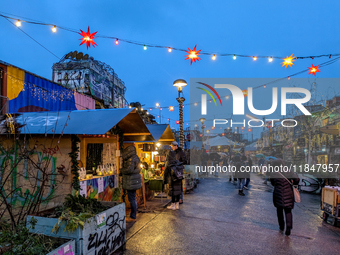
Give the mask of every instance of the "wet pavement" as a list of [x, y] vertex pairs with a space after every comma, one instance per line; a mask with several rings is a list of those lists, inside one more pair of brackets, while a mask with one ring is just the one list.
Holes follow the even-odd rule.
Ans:
[[229, 182], [227, 178], [203, 178], [197, 188], [190, 194], [186, 194], [184, 198], [184, 204], [180, 205], [180, 210], [175, 211], [164, 209], [147, 213], [139, 213], [137, 217], [138, 221], [128, 226], [126, 250], [123, 254], [340, 254], [340, 228], [332, 226], [321, 219], [320, 196], [311, 194], [301, 193], [301, 204], [295, 204], [293, 211], [293, 228], [291, 236], [287, 237], [279, 233], [275, 207], [272, 203], [272, 186], [263, 184], [263, 180], [259, 176], [254, 175], [250, 184], [250, 189], [245, 191], [246, 196], [240, 197], [235, 185]]

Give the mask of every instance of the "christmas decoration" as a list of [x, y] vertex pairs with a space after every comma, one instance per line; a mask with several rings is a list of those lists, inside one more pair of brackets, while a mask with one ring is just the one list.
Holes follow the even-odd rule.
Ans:
[[248, 94], [247, 90], [243, 89], [242, 92], [245, 98]]
[[192, 51], [189, 47], [188, 50], [189, 51], [184, 51], [189, 54], [185, 56], [187, 56], [188, 57], [184, 60], [190, 59], [191, 61], [191, 65], [194, 60], [195, 64], [197, 59], [198, 62], [200, 59], [201, 58], [197, 56], [201, 54], [197, 54], [202, 50], [196, 50], [197, 45], [195, 45], [195, 46]]
[[293, 53], [292, 55], [288, 57], [288, 56], [282, 60], [284, 60], [285, 61], [281, 63], [283, 68], [284, 65], [286, 70], [287, 66], [293, 67], [291, 66], [294, 65], [293, 62], [296, 57], [293, 57]]
[[309, 71], [308, 75], [309, 74], [314, 74], [312, 75], [316, 76], [316, 72], [320, 72], [319, 67], [319, 65], [315, 66], [312, 64], [312, 67], [308, 67]]
[[174, 111], [174, 106], [170, 106], [169, 109], [169, 111]]
[[85, 34], [85, 32], [81, 30], [80, 29], [81, 33], [79, 33], [83, 38], [79, 40], [83, 40], [82, 41], [80, 45], [84, 44], [85, 42], [86, 44], [87, 50], [91, 45], [91, 43], [94, 48], [96, 44], [97, 45], [93, 40], [95, 38], [94, 36], [97, 32], [91, 34], [88, 26], [88, 30]]

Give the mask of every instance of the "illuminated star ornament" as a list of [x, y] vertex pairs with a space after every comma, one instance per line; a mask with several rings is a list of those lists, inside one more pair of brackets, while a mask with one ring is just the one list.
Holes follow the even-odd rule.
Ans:
[[314, 74], [312, 75], [316, 76], [316, 72], [320, 72], [319, 67], [319, 65], [315, 66], [312, 64], [312, 67], [308, 67], [309, 71], [308, 75], [309, 74]]
[[198, 45], [195, 45], [195, 46], [192, 51], [189, 47], [188, 50], [189, 51], [184, 51], [189, 54], [185, 56], [187, 56], [188, 57], [184, 60], [190, 59], [191, 61], [191, 65], [194, 60], [195, 64], [197, 59], [198, 62], [200, 59], [201, 58], [197, 56], [201, 54], [197, 54], [202, 50], [196, 50], [196, 46]]
[[79, 44], [81, 45], [85, 43], [86, 43], [87, 50], [91, 45], [91, 43], [93, 47], [97, 46], [97, 44], [92, 40], [96, 37], [94, 37], [97, 32], [95, 32], [91, 34], [88, 26], [88, 30], [85, 34], [85, 32], [81, 30], [80, 29], [81, 33], [79, 33], [83, 38], [78, 40], [82, 40], [83, 41]]
[[243, 89], [242, 92], [245, 98], [248, 94], [247, 90]]
[[284, 65], [286, 70], [287, 66], [293, 67], [291, 66], [294, 65], [293, 62], [296, 57], [293, 57], [293, 53], [292, 55], [288, 57], [288, 56], [282, 60], [284, 60], [285, 61], [281, 63], [283, 68]]

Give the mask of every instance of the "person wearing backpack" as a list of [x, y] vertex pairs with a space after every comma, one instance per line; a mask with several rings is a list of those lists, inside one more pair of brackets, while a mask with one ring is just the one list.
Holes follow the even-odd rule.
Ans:
[[[286, 172], [280, 172], [276, 173], [272, 173], [270, 177], [270, 183], [274, 186], [273, 199], [274, 206], [277, 208], [277, 214], [280, 232], [283, 233], [286, 224], [286, 229], [285, 233], [288, 237], [291, 233], [291, 229], [293, 228], [293, 221], [292, 210], [294, 207], [294, 195], [292, 185], [298, 185], [299, 181], [298, 176], [294, 173], [290, 172], [284, 173]], [[284, 162], [281, 160], [276, 160], [272, 162], [272, 167], [284, 165]], [[284, 221], [284, 217], [283, 213], [285, 213], [286, 222]]]
[[175, 151], [171, 150], [167, 155], [165, 168], [164, 175], [164, 181], [163, 179], [164, 184], [169, 184], [169, 186], [168, 195], [172, 197], [171, 205], [166, 208], [168, 209], [175, 210], [179, 209], [179, 202], [182, 191], [182, 187], [183, 171], [184, 166], [176, 159], [176, 155]]

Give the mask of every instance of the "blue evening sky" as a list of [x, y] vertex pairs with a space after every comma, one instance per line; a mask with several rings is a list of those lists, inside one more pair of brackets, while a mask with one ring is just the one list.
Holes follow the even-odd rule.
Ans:
[[[75, 1], [67, 0], [25, 0], [5, 1], [1, 0], [0, 13], [5, 15], [28, 18], [69, 28], [86, 30], [89, 25], [91, 32], [136, 41], [147, 44], [161, 45], [184, 49], [193, 48], [197, 43], [197, 48], [207, 52], [286, 57], [294, 53], [294, 56], [304, 56], [335, 53], [340, 53], [340, 2], [335, 0], [314, 1], [300, 0], [275, 1], [265, 0], [218, 1], [150, 0], [136, 1], [118, 0], [81, 0]], [[201, 60], [191, 65], [189, 60], [184, 60], [185, 52], [175, 51], [168, 53], [167, 49], [149, 48], [144, 51], [142, 46], [136, 46], [121, 42], [117, 47], [112, 40], [99, 38], [94, 41], [99, 45], [86, 51], [85, 45], [79, 46], [79, 35], [63, 30], [52, 33], [49, 27], [23, 23], [22, 27], [24, 31], [59, 57], [71, 51], [77, 50], [88, 54], [96, 59], [110, 65], [127, 86], [126, 99], [130, 102], [140, 101], [146, 107], [154, 107], [157, 102], [164, 106], [177, 105], [177, 90], [171, 85], [175, 79], [182, 78], [190, 82], [190, 78], [250, 78], [254, 77], [273, 78], [284, 77], [329, 60], [328, 58], [297, 60], [292, 68], [281, 67], [281, 60], [276, 59], [270, 64], [265, 58], [254, 61], [250, 58], [219, 57], [214, 61], [208, 56], [203, 55]], [[49, 79], [52, 78], [52, 65], [59, 60], [36, 43], [5, 19], [0, 17], [1, 44], [0, 51], [0, 59]], [[315, 79], [306, 72], [296, 77], [308, 78], [312, 81], [322, 78], [339, 77], [340, 60], [332, 65], [321, 68]], [[171, 126], [179, 126], [174, 124], [178, 117], [178, 107], [172, 113], [163, 108], [163, 124], [168, 117], [172, 119]], [[184, 107], [185, 128], [189, 120], [189, 107]], [[184, 95], [187, 99], [186, 103], [190, 102], [189, 86], [184, 89]], [[158, 109], [150, 112], [158, 116]], [[317, 87], [323, 93], [324, 87]]]

